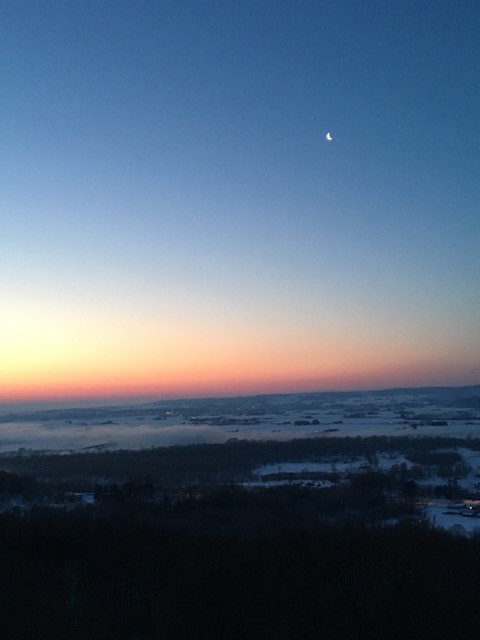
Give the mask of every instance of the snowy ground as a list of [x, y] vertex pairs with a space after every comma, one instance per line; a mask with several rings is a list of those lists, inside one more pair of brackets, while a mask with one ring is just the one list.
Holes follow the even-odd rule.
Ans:
[[[230, 439], [267, 440], [287, 440], [306, 437], [407, 436], [414, 438], [425, 436], [480, 438], [480, 419], [456, 419], [443, 426], [422, 426], [418, 421], [415, 429], [400, 418], [399, 414], [389, 409], [387, 403], [376, 412], [363, 417], [355, 416], [357, 400], [353, 399], [350, 404], [351, 410], [323, 411], [283, 411], [279, 404], [279, 411], [257, 417], [258, 424], [249, 423], [250, 415], [223, 416], [237, 420], [237, 424], [212, 424], [212, 419], [191, 424], [188, 418], [172, 415], [158, 421], [158, 415], [114, 419], [58, 420], [0, 423], [0, 454], [22, 449], [33, 450], [76, 451], [128, 449], [203, 443], [223, 443]], [[413, 466], [403, 455], [379, 452], [372, 458], [329, 458], [312, 462], [288, 461], [261, 466], [252, 471], [252, 480], [244, 486], [277, 486], [284, 483], [320, 488], [325, 488], [333, 484], [329, 478], [296, 480], [266, 479], [271, 474], [313, 472], [328, 474], [358, 472], [370, 468], [387, 471], [394, 465]], [[480, 517], [473, 517], [467, 503], [453, 505], [446, 501], [431, 501], [424, 505], [425, 512], [434, 525], [461, 535], [469, 535], [480, 530]], [[471, 492], [480, 492], [480, 452], [463, 447], [456, 449], [470, 469], [465, 476], [457, 479], [458, 484]], [[447, 483], [444, 478], [433, 476], [417, 481], [421, 484], [440, 485]], [[442, 410], [429, 407], [428, 411], [443, 419]], [[298, 420], [309, 421], [307, 425], [293, 424]]]
[[[364, 469], [371, 468], [367, 459], [360, 457], [354, 460], [345, 460], [333, 459], [323, 462], [287, 462], [264, 465], [253, 470], [252, 473], [257, 479], [244, 485], [250, 487], [271, 487], [288, 484], [293, 484], [320, 488], [324, 488], [333, 485], [328, 479], [315, 481], [301, 480], [267, 480], [268, 475], [284, 473], [320, 472], [325, 473], [339, 473], [360, 472]], [[476, 509], [480, 509], [480, 501], [466, 500], [459, 502], [454, 502], [446, 500], [431, 500], [418, 506], [424, 509], [425, 515], [434, 526], [445, 530], [457, 535], [471, 535], [476, 533], [480, 534], [480, 517], [476, 513]], [[391, 454], [381, 453], [376, 456], [377, 468], [387, 471], [394, 465], [406, 464], [409, 469], [413, 464], [400, 454]], [[462, 456], [464, 461], [472, 467], [476, 473], [480, 470], [480, 452], [464, 448], [456, 449]], [[471, 491], [480, 490], [479, 479], [471, 472], [464, 478], [457, 479], [459, 485]], [[433, 476], [418, 483], [426, 485], [445, 485], [447, 481], [437, 476]]]
[[458, 535], [465, 535], [480, 534], [480, 517], [474, 517], [471, 509], [472, 501], [456, 502], [444, 501], [431, 501], [424, 505], [426, 515], [432, 524], [437, 527]]
[[[252, 471], [253, 475], [261, 477], [277, 473], [296, 473], [307, 472], [340, 473], [357, 472], [360, 470], [370, 468], [370, 462], [365, 458], [360, 456], [353, 459], [349, 459], [331, 458], [328, 460], [320, 462], [286, 462], [278, 464], [270, 464], [264, 465]], [[379, 469], [388, 471], [394, 465], [398, 465], [405, 463], [409, 469], [413, 464], [400, 454], [392, 454], [380, 453], [375, 456], [375, 467]]]
[[138, 418], [132, 417], [117, 419], [111, 424], [105, 424], [106, 420], [73, 420], [69, 423], [64, 420], [0, 423], [0, 452], [15, 451], [20, 448], [34, 449], [75, 450], [102, 445], [109, 449], [129, 448], [134, 449], [155, 446], [164, 446], [203, 443], [222, 443], [231, 438], [258, 440], [289, 440], [294, 438], [359, 436], [366, 437], [376, 435], [420, 437], [425, 436], [480, 437], [480, 421], [457, 420], [443, 427], [419, 426], [415, 429], [405, 424], [392, 412], [385, 410], [369, 417], [361, 418], [346, 417], [343, 413], [334, 414], [320, 411], [312, 412], [309, 421], [318, 420], [320, 425], [295, 425], [294, 421], [305, 419], [304, 412], [286, 412], [262, 415], [259, 424], [214, 425], [210, 424], [191, 424], [175, 415], [163, 420], [155, 420], [155, 416]]

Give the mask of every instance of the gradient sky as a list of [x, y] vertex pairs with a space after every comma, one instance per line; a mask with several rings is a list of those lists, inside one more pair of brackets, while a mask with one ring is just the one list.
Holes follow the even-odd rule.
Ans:
[[184, 396], [480, 383], [480, 5], [479, 1], [314, 0], [130, 0], [3, 0], [0, 4], [0, 143], [0, 400], [123, 395]]

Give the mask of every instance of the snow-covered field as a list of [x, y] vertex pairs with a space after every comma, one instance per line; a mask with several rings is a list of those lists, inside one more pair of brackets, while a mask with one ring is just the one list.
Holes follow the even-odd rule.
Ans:
[[[30, 422], [12, 422], [0, 423], [0, 452], [15, 451], [20, 448], [62, 450], [75, 450], [102, 445], [109, 449], [127, 448], [136, 449], [146, 447], [225, 442], [231, 438], [258, 440], [289, 440], [295, 438], [318, 437], [366, 437], [375, 435], [420, 437], [424, 436], [463, 437], [480, 437], [480, 421], [457, 420], [445, 426], [418, 426], [414, 429], [402, 421], [393, 412], [383, 411], [378, 415], [364, 418], [345, 417], [342, 413], [335, 415], [317, 410], [310, 417], [308, 425], [295, 425], [294, 422], [305, 418], [302, 412], [262, 415], [257, 424], [216, 425], [209, 423], [190, 424], [187, 419], [172, 416], [162, 420], [156, 420], [155, 416], [138, 418], [129, 417], [111, 421], [94, 419], [65, 421], [53, 420]], [[318, 419], [319, 425], [310, 424]]]
[[[338, 458], [332, 458], [327, 461], [319, 462], [289, 462], [278, 464], [267, 464], [253, 470], [253, 474], [261, 477], [272, 474], [279, 473], [290, 473], [313, 472], [334, 473], [357, 472], [371, 467], [371, 463], [365, 458], [360, 456], [350, 460]], [[394, 465], [406, 464], [409, 469], [413, 464], [400, 454], [392, 454], [380, 453], [375, 456], [373, 463], [375, 468], [388, 471]]]
[[[291, 480], [286, 479], [280, 480], [270, 479], [277, 474], [299, 474], [313, 472], [329, 474], [341, 474], [356, 473], [372, 468], [371, 463], [365, 458], [359, 457], [352, 460], [334, 458], [320, 462], [287, 462], [263, 465], [251, 471], [255, 479], [243, 485], [250, 487], [272, 487], [288, 484], [313, 487], [322, 489], [333, 485], [326, 477], [321, 480], [303, 480], [299, 479]], [[436, 527], [448, 531], [453, 534], [466, 536], [474, 534], [480, 534], [480, 514], [477, 516], [477, 509], [480, 509], [480, 501], [470, 500], [455, 502], [444, 500], [430, 500], [419, 505], [424, 510], [425, 516]], [[455, 450], [462, 456], [463, 460], [471, 469], [465, 477], [455, 479], [458, 485], [471, 492], [480, 491], [480, 480], [474, 475], [480, 473], [480, 452], [461, 447]], [[404, 464], [410, 469], [413, 465], [401, 454], [392, 454], [380, 453], [375, 456], [375, 468], [387, 471], [394, 465]], [[416, 482], [421, 485], [445, 485], [448, 480], [434, 475]]]
[[430, 521], [434, 526], [458, 535], [465, 535], [480, 534], [480, 517], [475, 516], [470, 507], [472, 501], [458, 502], [453, 502], [442, 500], [428, 502], [425, 506], [425, 513]]
[[[121, 417], [88, 417], [84, 419], [59, 419], [7, 422], [0, 423], [0, 454], [21, 450], [76, 451], [130, 449], [206, 443], [224, 443], [231, 439], [245, 440], [290, 440], [296, 438], [311, 438], [389, 436], [407, 436], [413, 438], [432, 436], [455, 438], [480, 438], [480, 419], [464, 410], [465, 420], [460, 413], [454, 419], [446, 420], [441, 408], [430, 406], [424, 410], [438, 419], [437, 426], [426, 426], [421, 419], [403, 419], [399, 412], [391, 409], [386, 398], [377, 402], [377, 411], [365, 412], [358, 400], [351, 398], [338, 410], [283, 410], [280, 398], [277, 411], [252, 417], [252, 412], [229, 414], [225, 412], [218, 419], [165, 414], [160, 420], [158, 414]], [[277, 486], [285, 483], [313, 487], [320, 489], [331, 486], [333, 481], [346, 481], [346, 474], [372, 469], [387, 471], [394, 465], [404, 465], [410, 470], [413, 464], [402, 455], [378, 451], [373, 457], [339, 457], [309, 461], [281, 461], [275, 464], [266, 464], [252, 470], [252, 479], [242, 484], [251, 487]], [[457, 505], [444, 501], [430, 501], [424, 505], [425, 514], [434, 525], [460, 535], [480, 534], [480, 519], [466, 502]], [[480, 492], [480, 453], [463, 446], [455, 449], [461, 456], [469, 472], [455, 479], [456, 484], [471, 493]], [[447, 479], [432, 475], [415, 481], [421, 485], [446, 485]], [[297, 474], [296, 479], [274, 478], [280, 474]], [[302, 478], [301, 473], [318, 473], [322, 477]], [[423, 410], [422, 406], [417, 406], [420, 415]]]

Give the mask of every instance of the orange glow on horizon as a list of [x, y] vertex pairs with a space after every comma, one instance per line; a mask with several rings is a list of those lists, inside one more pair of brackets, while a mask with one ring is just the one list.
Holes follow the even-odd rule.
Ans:
[[0, 402], [22, 402], [48, 400], [69, 400], [112, 398], [143, 398], [162, 399], [167, 398], [231, 396], [261, 394], [369, 390], [397, 387], [446, 386], [467, 385], [472, 383], [467, 370], [464, 377], [451, 375], [455, 372], [433, 366], [430, 371], [415, 371], [408, 367], [393, 367], [389, 370], [382, 368], [378, 369], [320, 372], [316, 375], [270, 375], [230, 375], [229, 377], [199, 372], [197, 376], [179, 374], [158, 378], [129, 378], [95, 379], [86, 377], [75, 382], [70, 378], [45, 380], [40, 383], [32, 379], [28, 384], [14, 383], [2, 386]]
[[155, 320], [141, 315], [116, 317], [97, 314], [86, 323], [84, 316], [53, 307], [46, 310], [27, 308], [4, 314], [0, 321], [3, 338], [0, 368], [0, 402], [26, 402], [31, 400], [127, 397], [196, 397], [298, 392], [373, 389], [396, 387], [475, 384], [480, 377], [476, 353], [468, 345], [429, 342], [425, 334], [420, 341], [407, 333], [395, 337], [390, 327], [384, 333], [365, 330], [356, 334], [341, 324], [320, 326], [313, 321], [304, 325], [301, 331], [286, 324], [238, 323], [233, 326], [208, 317]]

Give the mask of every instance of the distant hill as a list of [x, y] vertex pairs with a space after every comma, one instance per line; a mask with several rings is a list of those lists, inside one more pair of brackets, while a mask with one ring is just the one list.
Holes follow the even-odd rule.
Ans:
[[232, 414], [260, 415], [280, 410], [313, 410], [323, 408], [327, 402], [337, 405], [354, 400], [363, 402], [366, 407], [377, 398], [391, 399], [392, 405], [401, 406], [412, 402], [417, 397], [423, 403], [447, 407], [480, 408], [480, 385], [457, 387], [436, 387], [398, 388], [364, 391], [315, 392], [284, 394], [267, 394], [247, 396], [162, 400], [126, 405], [122, 403], [114, 406], [87, 406], [56, 409], [50, 408], [46, 404], [44, 409], [34, 410], [28, 405], [16, 407], [14, 411], [0, 415], [0, 422], [40, 421], [46, 420], [111, 419], [126, 417], [166, 416]]

